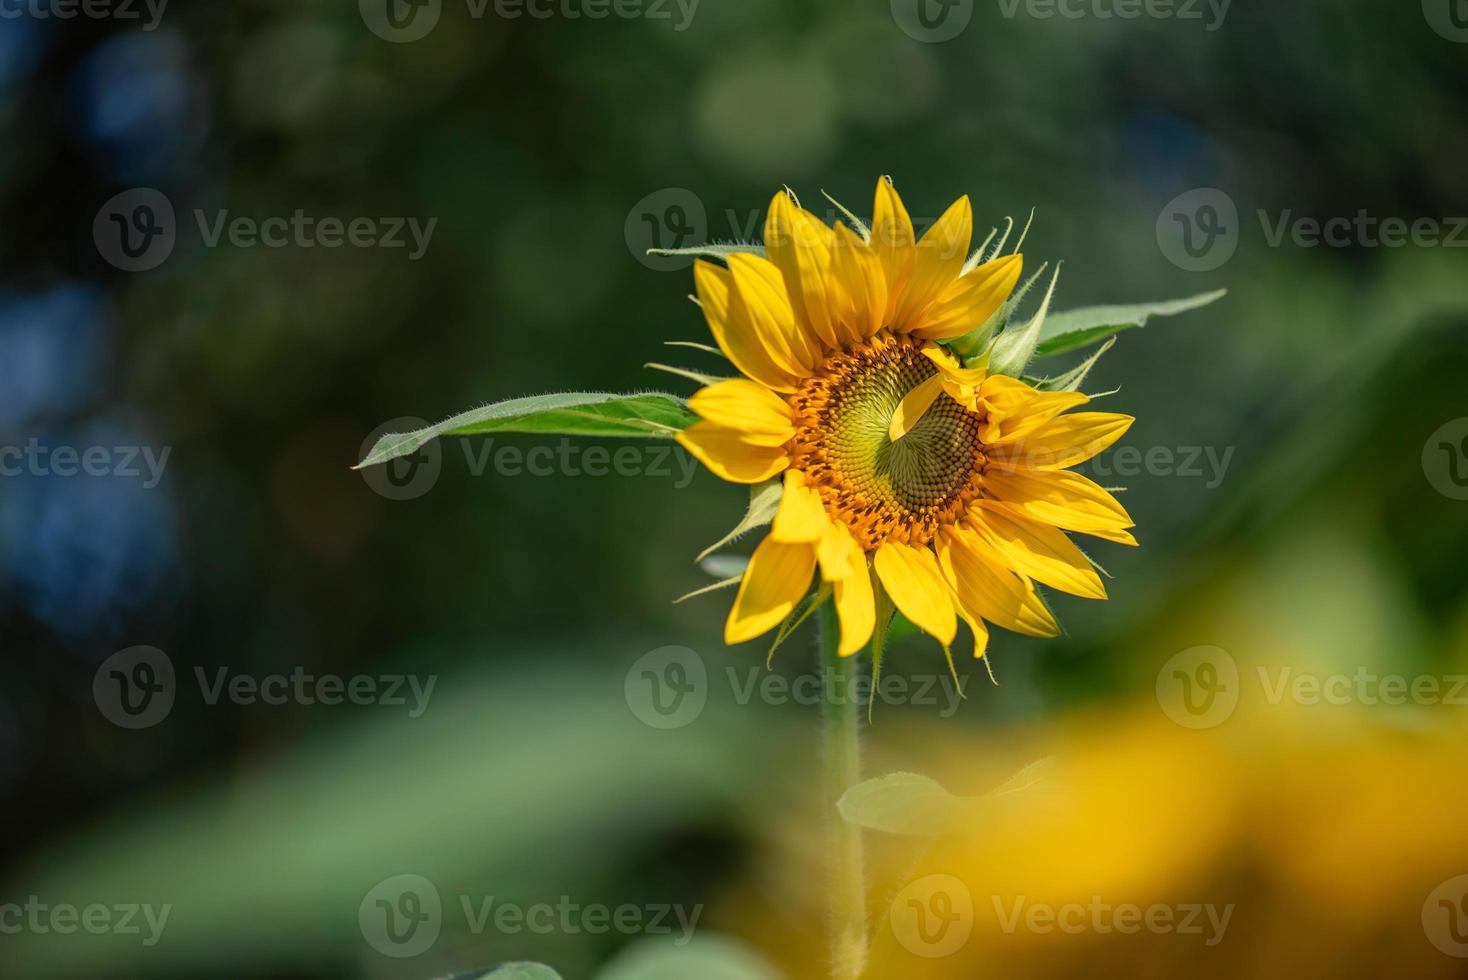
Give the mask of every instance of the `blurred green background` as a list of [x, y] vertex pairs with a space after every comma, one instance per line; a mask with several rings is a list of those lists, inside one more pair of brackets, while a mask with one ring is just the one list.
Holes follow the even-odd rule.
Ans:
[[[1044, 644], [1001, 633], [990, 648], [1000, 688], [961, 658], [970, 698], [947, 719], [941, 703], [878, 705], [872, 766], [924, 769], [924, 731], [981, 755], [990, 739], [1044, 728], [1079, 711], [1157, 710], [1158, 669], [1180, 650], [1218, 645], [1242, 665], [1442, 675], [1468, 670], [1468, 233], [1451, 219], [1468, 213], [1468, 20], [1459, 2], [1236, 2], [1226, 10], [1122, 19], [1102, 0], [1065, 8], [1000, 0], [642, 3], [594, 19], [587, 3], [519, 7], [245, 1], [61, 18], [54, 5], [6, 6], [0, 22], [0, 445], [169, 451], [161, 477], [63, 475], [29, 462], [0, 480], [0, 902], [172, 904], [164, 937], [0, 934], [0, 977], [422, 978], [520, 958], [544, 958], [571, 980], [589, 975], [637, 936], [476, 932], [459, 921], [423, 956], [393, 960], [365, 941], [358, 908], [375, 884], [399, 874], [425, 875], [445, 897], [705, 906], [699, 929], [738, 935], [797, 977], [819, 960], [789, 952], [822, 923], [791, 880], [816, 876], [813, 810], [813, 706], [738, 696], [766, 646], [721, 647], [728, 593], [671, 603], [711, 580], [691, 559], [738, 520], [746, 495], [661, 450], [639, 452], [623, 474], [477, 472], [471, 453], [562, 443], [519, 435], [443, 445], [436, 474], [401, 491], [349, 470], [376, 431], [405, 415], [429, 420], [521, 393], [690, 387], [642, 366], [668, 360], [719, 373], [718, 360], [662, 342], [707, 339], [686, 262], [646, 257], [645, 248], [757, 237], [772, 192], [787, 184], [820, 214], [822, 190], [866, 216], [877, 175], [891, 174], [920, 225], [966, 192], [983, 227], [1038, 210], [1024, 249], [1029, 262], [1065, 260], [1056, 307], [1173, 298], [1227, 286], [1223, 303], [1124, 334], [1087, 385], [1138, 421], [1124, 442], [1159, 461], [1129, 473], [1114, 452], [1091, 467], [1102, 483], [1123, 485], [1142, 548], [1096, 547], [1113, 579], [1110, 603], [1056, 600], [1067, 636]], [[194, 674], [435, 677], [428, 706], [207, 703]], [[222, 211], [233, 217], [434, 223], [421, 255], [404, 248], [207, 241]], [[141, 644], [164, 650], [177, 675], [177, 703], [160, 723], [129, 731], [100, 711], [93, 680], [108, 657]], [[689, 725], [661, 731], [637, 707], [635, 662], [669, 644], [690, 648], [708, 672], [707, 706]], [[145, 272], [120, 268], [107, 208], [142, 187], [176, 212], [167, 255]], [[1389, 247], [1359, 231], [1313, 246], [1275, 228], [1364, 213], [1375, 221], [1434, 219], [1446, 240]], [[1320, 708], [1309, 727], [1436, 724], [1463, 706]], [[947, 672], [931, 643], [903, 638], [884, 669], [920, 679]], [[782, 676], [811, 671], [810, 643], [798, 636], [774, 661]], [[978, 793], [1007, 773], [969, 773]]]

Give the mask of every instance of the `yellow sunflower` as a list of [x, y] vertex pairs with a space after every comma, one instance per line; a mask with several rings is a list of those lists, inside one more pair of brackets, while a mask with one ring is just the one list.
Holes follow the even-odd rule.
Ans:
[[783, 495], [768, 534], [749, 560], [726, 624], [726, 643], [743, 643], [784, 623], [814, 586], [829, 590], [838, 612], [842, 656], [861, 650], [876, 628], [878, 587], [907, 618], [949, 648], [960, 616], [974, 632], [977, 657], [988, 647], [987, 622], [1033, 636], [1055, 636], [1060, 631], [1035, 583], [1087, 598], [1106, 598], [1094, 566], [1063, 532], [1072, 531], [1133, 545], [1131, 518], [1111, 494], [1084, 476], [1067, 470], [1112, 445], [1134, 421], [1126, 415], [1096, 412], [1065, 413], [1089, 401], [1083, 393], [1041, 390], [989, 369], [984, 351], [966, 360], [945, 344], [992, 322], [1018, 284], [1023, 259], [1017, 254], [970, 259], [972, 212], [967, 196], [954, 203], [920, 240], [890, 180], [878, 181], [871, 226], [826, 225], [783, 191], [774, 197], [765, 227], [764, 254], [733, 252], [724, 267], [699, 259], [694, 272], [698, 300], [718, 347], [745, 377], [709, 383], [688, 401], [701, 420], [679, 434], [678, 441], [720, 478], [745, 485], [783, 478]]

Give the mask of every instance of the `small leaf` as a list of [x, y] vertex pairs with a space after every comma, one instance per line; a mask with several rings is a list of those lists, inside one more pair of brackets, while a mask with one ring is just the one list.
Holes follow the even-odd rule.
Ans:
[[647, 248], [647, 254], [662, 256], [695, 256], [725, 259], [730, 255], [740, 253], [750, 253], [763, 256], [765, 250], [763, 244], [743, 243], [712, 243], [704, 245], [673, 249], [657, 248]]
[[838, 810], [846, 822], [866, 829], [909, 836], [938, 836], [951, 829], [960, 812], [960, 800], [930, 778], [914, 773], [899, 772], [867, 780], [848, 789], [838, 802]]
[[1226, 295], [1227, 290], [1222, 289], [1186, 298], [1162, 302], [1090, 307], [1055, 313], [1045, 325], [1035, 352], [1036, 357], [1055, 355], [1088, 346], [1121, 331], [1142, 326], [1153, 316], [1170, 316], [1207, 306]]
[[698, 555], [695, 561], [701, 562], [714, 552], [728, 545], [746, 533], [754, 529], [771, 523], [778, 508], [783, 491], [783, 484], [781, 478], [777, 477], [751, 487], [748, 507], [745, 515], [733, 530]]
[[1078, 391], [1081, 385], [1099, 359], [1115, 345], [1116, 337], [1110, 337], [1100, 348], [1079, 365], [1071, 370], [1053, 378], [1044, 379], [1033, 385], [1040, 390], [1065, 392]]
[[596, 975], [596, 980], [782, 980], [781, 974], [757, 954], [736, 940], [714, 935], [694, 935], [691, 940], [677, 932], [691, 928], [685, 923], [673, 922], [671, 916], [668, 925], [676, 932], [673, 941], [650, 939], [641, 941], [622, 953], [603, 971]]
[[671, 365], [667, 365], [656, 362], [649, 362], [643, 366], [649, 369], [656, 370], [693, 381], [705, 386], [719, 383], [731, 378], [711, 375], [691, 369]]
[[439, 436], [510, 432], [613, 437], [670, 437], [698, 420], [680, 397], [661, 392], [622, 394], [598, 392], [569, 392], [533, 396], [505, 401], [464, 412], [432, 426], [410, 432], [384, 434], [355, 468], [379, 464], [412, 453]]
[[1028, 765], [998, 787], [986, 794], [984, 798], [989, 799], [1027, 792], [1047, 792], [1053, 790], [1056, 784], [1055, 774], [1056, 756], [1046, 756]]
[[545, 965], [528, 962], [516, 962], [504, 964], [485, 973], [468, 974], [458, 978], [449, 978], [449, 980], [563, 980], [558, 972]]
[[1033, 357], [1045, 327], [1051, 302], [1062, 266], [1058, 263], [1052, 276], [1050, 284], [1039, 309], [1035, 315], [1024, 327], [1008, 328], [998, 336], [991, 349], [989, 368], [991, 373], [1018, 377]]
[[717, 582], [689, 592], [674, 600], [672, 604], [679, 604], [689, 599], [737, 585], [742, 581], [743, 575], [741, 574], [728, 577]]
[[701, 568], [710, 575], [722, 581], [731, 578], [741, 578], [749, 563], [749, 558], [745, 556], [727, 556], [717, 555], [702, 559], [699, 563]]

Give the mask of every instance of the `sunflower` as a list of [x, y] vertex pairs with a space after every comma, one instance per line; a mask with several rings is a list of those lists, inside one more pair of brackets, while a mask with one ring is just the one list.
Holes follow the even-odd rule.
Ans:
[[[726, 643], [744, 643], [786, 622], [814, 587], [837, 607], [841, 656], [857, 653], [874, 635], [881, 597], [949, 650], [961, 617], [974, 633], [976, 656], [984, 656], [990, 623], [1027, 635], [1049, 637], [1060, 631], [1036, 583], [1086, 598], [1106, 598], [1101, 579], [1066, 530], [1134, 545], [1129, 514], [1104, 488], [1070, 470], [1115, 442], [1133, 422], [1127, 415], [1072, 411], [1090, 400], [1076, 391], [1045, 391], [991, 369], [988, 354], [994, 322], [1019, 283], [1022, 256], [989, 254], [986, 242], [971, 259], [972, 211], [967, 196], [955, 202], [918, 241], [909, 214], [889, 179], [878, 181], [870, 229], [855, 219], [829, 227], [782, 190], [768, 210], [763, 253], [730, 251], [724, 267], [700, 258], [694, 269], [697, 298], [719, 349], [744, 377], [708, 383], [688, 401], [701, 420], [678, 434], [678, 441], [717, 476], [742, 485], [782, 479], [784, 489], [767, 536], [752, 554], [725, 625]], [[986, 349], [963, 358], [977, 334]]]

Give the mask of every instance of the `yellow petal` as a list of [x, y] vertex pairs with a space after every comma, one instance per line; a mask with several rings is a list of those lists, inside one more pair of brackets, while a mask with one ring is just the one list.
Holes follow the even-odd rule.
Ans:
[[956, 634], [957, 626], [953, 602], [933, 554], [930, 550], [888, 541], [878, 549], [874, 558], [874, 566], [886, 591], [898, 609], [918, 627], [936, 638], [946, 647], [951, 644]]
[[886, 308], [882, 313], [883, 324], [890, 324], [898, 302], [906, 287], [914, 260], [915, 237], [911, 220], [905, 207], [890, 180], [884, 177], [879, 179], [875, 196], [870, 242], [883, 273], [887, 294]]
[[833, 599], [835, 603], [841, 630], [838, 652], [840, 656], [849, 656], [861, 650], [871, 638], [875, 625], [875, 598], [869, 574], [864, 557], [855, 573], [844, 579], [837, 580], [833, 587]]
[[818, 559], [825, 581], [840, 581], [853, 574], [858, 567], [864, 571], [866, 567], [865, 555], [846, 526], [841, 521], [828, 521], [818, 546]]
[[830, 523], [820, 496], [815, 490], [805, 485], [803, 474], [792, 470], [786, 472], [785, 482], [780, 505], [772, 524], [770, 538], [786, 542], [802, 542], [813, 544], [820, 541]]
[[1003, 466], [1048, 470], [1068, 468], [1088, 460], [1111, 445], [1123, 435], [1134, 421], [1133, 417], [1112, 413], [1085, 412], [1061, 416], [1034, 428], [1025, 427], [1014, 437], [1010, 437], [987, 450], [990, 462]]
[[843, 345], [869, 339], [887, 323], [888, 289], [881, 262], [874, 248], [863, 241], [846, 224], [838, 224], [833, 231], [835, 239], [832, 251], [832, 268], [834, 277], [840, 284], [838, 313], [835, 329]]
[[947, 285], [930, 305], [922, 311], [920, 319], [910, 325], [910, 332], [915, 336], [927, 339], [938, 340], [955, 337], [981, 326], [1008, 300], [1019, 280], [1023, 264], [1022, 256], [1015, 254], [997, 258], [979, 266]]
[[820, 219], [798, 207], [787, 191], [780, 191], [772, 201], [765, 227], [765, 255], [780, 271], [798, 323], [802, 324], [830, 350], [840, 346], [834, 327], [832, 316], [836, 283], [832, 280], [832, 231]]
[[1068, 470], [1009, 470], [994, 467], [985, 474], [985, 489], [996, 499], [1034, 519], [1069, 530], [1134, 545], [1136, 540], [1125, 530], [1134, 526], [1134, 522], [1123, 506], [1107, 491], [1083, 475]]
[[930, 343], [921, 352], [937, 366], [942, 377], [942, 389], [958, 403], [969, 410], [977, 410], [979, 393], [986, 374], [985, 368], [964, 368], [953, 354], [939, 345]]
[[972, 230], [972, 209], [968, 196], [953, 203], [915, 246], [912, 270], [902, 297], [894, 314], [892, 325], [894, 330], [904, 332], [925, 326], [922, 316], [959, 278], [968, 256]]
[[787, 468], [789, 460], [783, 448], [755, 445], [743, 439], [739, 431], [707, 422], [699, 422], [681, 431], [676, 437], [677, 442], [720, 478], [736, 483], [751, 484], [763, 482]]
[[689, 399], [688, 406], [706, 421], [739, 431], [745, 441], [758, 445], [782, 446], [793, 437], [795, 430], [792, 420], [795, 414], [785, 401], [767, 388], [753, 381], [742, 379], [731, 379], [704, 387]]
[[1107, 594], [1099, 576], [1081, 551], [1058, 529], [1049, 525], [1033, 522], [1000, 504], [982, 500], [969, 515], [967, 524], [983, 535], [1004, 557], [1007, 564], [1017, 572], [1058, 589], [1084, 598], [1105, 599]]
[[763, 340], [757, 335], [747, 317], [735, 318], [732, 310], [733, 281], [730, 271], [699, 258], [694, 267], [695, 285], [701, 307], [717, 345], [742, 374], [776, 391], [791, 392], [795, 391], [797, 377], [773, 360]]
[[731, 318], [747, 319], [773, 361], [795, 377], [809, 377], [813, 367], [824, 359], [818, 341], [797, 323], [783, 277], [773, 263], [763, 257], [748, 253], [736, 253], [727, 257], [732, 278]]
[[891, 442], [897, 442], [911, 430], [926, 413], [939, 396], [943, 394], [945, 377], [941, 373], [935, 374], [908, 391], [899, 404], [889, 422], [888, 437]]
[[1090, 397], [1078, 392], [1042, 392], [1016, 379], [1001, 375], [994, 375], [985, 379], [980, 389], [980, 396], [989, 426], [995, 426], [994, 432], [985, 431], [985, 441], [994, 442], [1012, 439], [1070, 409], [1088, 403]]
[[730, 645], [745, 642], [766, 632], [783, 622], [809, 589], [816, 560], [814, 550], [809, 544], [780, 542], [767, 537], [755, 551], [746, 570], [725, 627], [725, 642]]
[[990, 635], [987, 626], [982, 618], [965, 612], [963, 605], [955, 598], [955, 603], [963, 617], [970, 627], [974, 638], [973, 656], [977, 659], [984, 657], [988, 646]]
[[1059, 627], [1030, 582], [1009, 569], [982, 538], [974, 532], [960, 528], [946, 528], [940, 531], [936, 544], [939, 564], [945, 579], [952, 589], [954, 599], [967, 619], [978, 617], [1015, 632], [1040, 637], [1052, 637], [1059, 634]]

